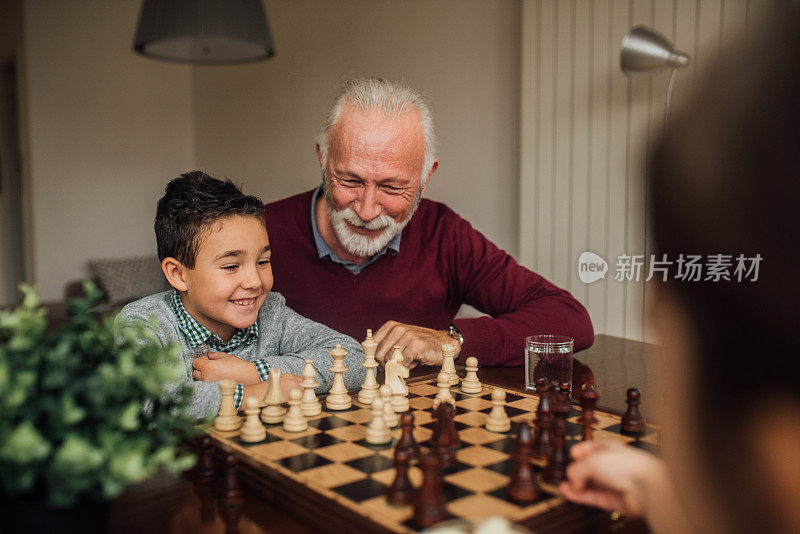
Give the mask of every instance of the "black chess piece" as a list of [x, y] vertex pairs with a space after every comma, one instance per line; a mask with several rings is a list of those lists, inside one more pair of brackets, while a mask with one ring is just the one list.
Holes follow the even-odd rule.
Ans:
[[223, 477], [219, 501], [219, 511], [226, 528], [226, 533], [234, 533], [239, 532], [238, 525], [241, 516], [243, 501], [243, 495], [239, 485], [236, 466], [238, 462], [234, 454], [229, 451], [224, 454], [223, 459]]
[[411, 461], [418, 462], [420, 458], [420, 448], [413, 435], [414, 423], [414, 415], [409, 410], [400, 416], [401, 435], [396, 446], [396, 449], [402, 449], [407, 452]]
[[512, 501], [522, 504], [534, 502], [540, 495], [540, 491], [536, 482], [531, 462], [531, 452], [533, 441], [529, 424], [523, 422], [520, 427], [518, 436], [516, 442], [516, 448], [513, 454], [514, 462], [514, 468], [508, 488], [508, 494]]
[[419, 528], [427, 528], [449, 518], [446, 508], [446, 500], [444, 495], [442, 471], [438, 456], [434, 454], [428, 454], [423, 456], [420, 463], [423, 474], [422, 484], [414, 501], [414, 507], [413, 520]]
[[549, 457], [553, 443], [552, 426], [553, 416], [551, 412], [551, 404], [549, 395], [543, 395], [540, 400], [536, 414], [535, 429], [533, 441], [532, 452], [533, 458], [540, 460], [545, 460]]
[[550, 484], [556, 485], [566, 479], [566, 468], [568, 461], [568, 455], [566, 441], [566, 419], [562, 417], [555, 417], [554, 442], [548, 461], [543, 471], [543, 480]]
[[432, 441], [432, 447], [441, 462], [442, 467], [447, 468], [455, 464], [456, 457], [454, 444], [458, 439], [457, 435], [454, 437], [455, 429], [453, 422], [453, 410], [449, 403], [441, 403], [436, 411], [438, 424], [439, 433], [435, 442]]
[[562, 406], [561, 406], [560, 410], [568, 416], [572, 409], [570, 397], [571, 391], [571, 387], [569, 381], [562, 381], [559, 385], [558, 389], [559, 397], [559, 401]]
[[553, 387], [551, 391], [551, 411], [555, 418], [560, 418], [566, 420], [571, 412], [572, 408], [568, 397], [565, 399], [560, 389]]
[[542, 375], [535, 377], [536, 391], [539, 396], [543, 396], [548, 385], [548, 381], [546, 377]]
[[445, 411], [446, 417], [444, 420], [447, 421], [448, 427], [448, 433], [451, 446], [455, 449], [459, 447], [461, 443], [459, 438], [454, 419], [455, 413], [455, 407], [449, 403], [442, 403], [439, 408]]
[[393, 482], [388, 489], [386, 494], [387, 502], [393, 505], [400, 506], [408, 505], [413, 502], [415, 491], [410, 481], [408, 474], [410, 459], [411, 458], [407, 450], [396, 446], [394, 457], [394, 464], [396, 471], [396, 476]]
[[640, 437], [645, 434], [646, 424], [645, 419], [642, 415], [639, 408], [640, 404], [641, 394], [637, 388], [631, 388], [627, 390], [627, 400], [628, 408], [621, 421], [621, 433], [633, 437]]
[[582, 410], [581, 421], [583, 428], [582, 440], [585, 441], [593, 439], [592, 430], [592, 424], [598, 422], [594, 416], [594, 410], [596, 405], [599, 400], [599, 394], [592, 383], [582, 385], [580, 397], [580, 402]]

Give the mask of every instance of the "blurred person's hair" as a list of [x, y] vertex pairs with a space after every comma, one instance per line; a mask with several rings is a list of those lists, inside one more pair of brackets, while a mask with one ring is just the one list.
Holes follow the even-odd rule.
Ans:
[[[800, 294], [797, 277], [800, 273], [800, 23], [797, 8], [789, 7], [766, 28], [745, 38], [715, 63], [690, 105], [674, 117], [665, 139], [654, 153], [649, 166], [651, 205], [654, 225], [656, 258], [674, 261], [682, 254], [731, 256], [731, 281], [679, 281], [672, 278], [665, 289], [674, 297], [692, 329], [690, 365], [691, 415], [700, 455], [716, 495], [725, 509], [740, 519], [736, 526], [744, 533], [755, 527], [768, 532], [773, 518], [765, 517], [759, 503], [757, 465], [749, 458], [742, 423], [770, 408], [763, 400], [785, 398], [800, 408]], [[740, 253], [749, 258], [762, 256], [757, 279], [738, 280], [733, 274]]]
[[200, 171], [196, 170], [182, 174], [168, 183], [164, 194], [158, 202], [154, 224], [159, 261], [171, 256], [188, 268], [193, 268], [203, 235], [219, 220], [232, 216], [253, 216], [264, 224], [263, 203], [257, 196], [246, 195], [229, 179], [222, 180], [214, 178]]

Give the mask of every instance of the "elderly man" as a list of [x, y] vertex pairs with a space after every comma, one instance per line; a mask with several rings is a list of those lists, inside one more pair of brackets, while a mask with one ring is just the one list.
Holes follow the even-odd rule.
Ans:
[[[362, 340], [367, 328], [374, 328], [379, 362], [390, 358], [393, 345], [402, 345], [407, 366], [441, 364], [441, 345], [452, 344], [460, 361], [474, 354], [483, 365], [521, 365], [525, 336], [537, 333], [564, 334], [575, 338], [575, 350], [586, 348], [593, 342], [593, 329], [585, 308], [568, 293], [522, 266], [443, 204], [421, 198], [439, 164], [436, 154], [433, 121], [427, 104], [419, 92], [401, 84], [373, 78], [346, 82], [332, 107], [317, 142], [317, 155], [322, 169], [322, 184], [317, 189], [266, 205], [265, 216], [273, 253], [274, 288], [285, 296], [288, 305], [303, 315]], [[462, 303], [470, 304], [490, 317], [453, 319]]]

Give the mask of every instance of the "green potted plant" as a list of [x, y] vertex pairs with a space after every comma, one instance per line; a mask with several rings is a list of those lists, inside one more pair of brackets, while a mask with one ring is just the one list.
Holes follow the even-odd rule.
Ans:
[[193, 466], [194, 457], [180, 445], [194, 433], [195, 422], [186, 412], [191, 392], [182, 379], [185, 370], [175, 347], [161, 347], [145, 325], [114, 325], [113, 316], [99, 317], [91, 308], [103, 295], [92, 283], [85, 283], [86, 298], [70, 301], [71, 322], [52, 333], [48, 332], [46, 315], [33, 288], [23, 285], [24, 301], [16, 309], [0, 311], [0, 499], [3, 503], [0, 520], [6, 522], [6, 531], [37, 531], [37, 524], [48, 519], [58, 522], [55, 530], [43, 525], [45, 530], [62, 532], [68, 530], [72, 519], [81, 531], [104, 530], [108, 502], [132, 484], [154, 475], [161, 468], [177, 474]]

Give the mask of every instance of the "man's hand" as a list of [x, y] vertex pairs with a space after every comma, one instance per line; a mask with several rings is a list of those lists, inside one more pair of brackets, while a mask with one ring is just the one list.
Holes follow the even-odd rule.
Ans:
[[220, 352], [210, 352], [205, 356], [197, 357], [193, 362], [193, 377], [198, 380], [213, 382], [223, 379], [232, 379], [238, 384], [246, 385], [255, 384], [261, 381], [254, 364], [229, 354]]
[[413, 325], [405, 324], [394, 321], [388, 321], [378, 329], [373, 339], [378, 343], [376, 358], [379, 362], [384, 363], [391, 357], [394, 345], [400, 345], [404, 358], [403, 364], [410, 369], [419, 364], [426, 365], [442, 365], [441, 347], [445, 344], [454, 345], [456, 358], [459, 354], [461, 347], [459, 342], [451, 337], [445, 329], [441, 331]]

